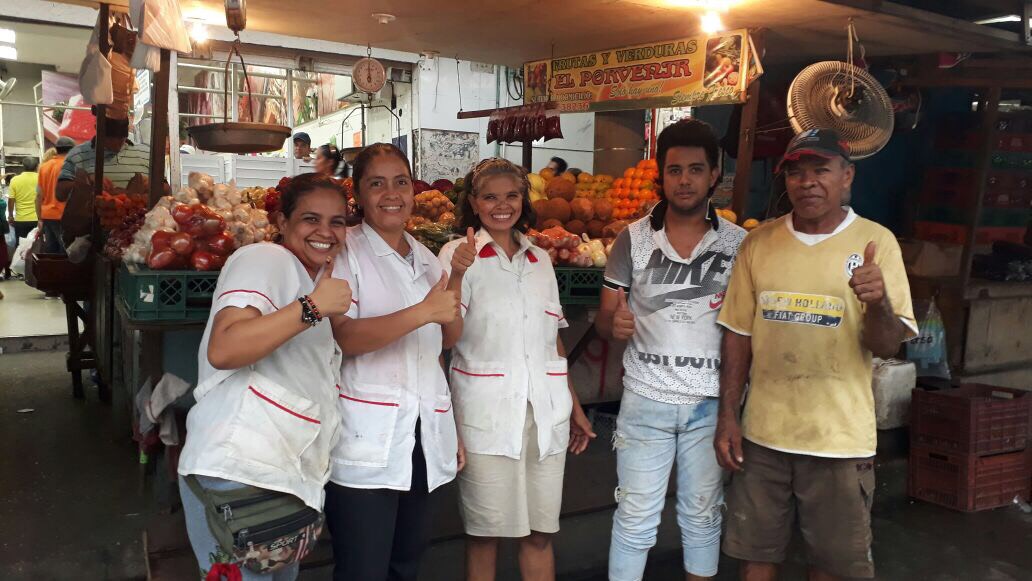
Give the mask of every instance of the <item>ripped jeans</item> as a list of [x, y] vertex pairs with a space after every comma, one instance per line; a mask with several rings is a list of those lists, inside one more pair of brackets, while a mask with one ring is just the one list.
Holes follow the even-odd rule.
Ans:
[[677, 516], [682, 538], [684, 570], [688, 573], [703, 577], [716, 575], [718, 569], [723, 501], [722, 470], [717, 463], [713, 445], [719, 400], [710, 397], [697, 404], [679, 405], [656, 402], [625, 389], [613, 441], [617, 456], [618, 486], [616, 492], [617, 508], [614, 518], [609, 559], [609, 580], [614, 581], [638, 581], [642, 579], [648, 552], [655, 545], [673, 463], [677, 462]]

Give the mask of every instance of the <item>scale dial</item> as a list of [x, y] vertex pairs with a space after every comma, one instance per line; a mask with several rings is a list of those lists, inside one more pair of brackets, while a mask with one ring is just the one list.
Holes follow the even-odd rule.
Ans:
[[354, 64], [352, 71], [352, 81], [356, 88], [366, 93], [375, 93], [381, 90], [384, 86], [386, 82], [386, 71], [382, 63], [375, 59], [366, 57], [359, 60]]

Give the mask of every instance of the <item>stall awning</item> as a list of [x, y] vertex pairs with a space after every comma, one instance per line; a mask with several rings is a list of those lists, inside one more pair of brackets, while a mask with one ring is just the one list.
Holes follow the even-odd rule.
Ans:
[[[679, 0], [566, 0], [559, 2], [536, 0], [508, 0], [504, 2], [469, 2], [465, 0], [427, 0], [419, 2], [373, 2], [366, 0], [332, 0], [303, 4], [273, 0], [248, 0], [248, 30], [371, 46], [415, 53], [435, 51], [444, 56], [513, 66], [554, 55], [578, 54], [684, 36], [699, 32], [699, 9], [684, 7], [692, 3]], [[867, 0], [740, 0], [722, 17], [728, 28], [767, 28], [765, 62], [814, 60], [824, 58], [842, 59], [845, 49], [845, 26], [852, 16], [870, 56], [912, 54], [948, 51], [967, 52], [991, 52], [1024, 48], [1018, 34], [888, 2]], [[224, 26], [223, 3], [218, 0], [181, 0], [184, 15], [202, 18], [213, 25]], [[389, 11], [397, 20], [382, 26], [370, 15]], [[92, 0], [59, 0], [70, 4], [97, 5]], [[111, 4], [125, 6], [127, 0], [117, 0]]]

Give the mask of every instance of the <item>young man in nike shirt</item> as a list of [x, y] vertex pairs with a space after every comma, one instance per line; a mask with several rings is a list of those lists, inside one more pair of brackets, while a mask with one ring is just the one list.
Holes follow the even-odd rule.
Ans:
[[633, 223], [616, 238], [608, 265], [596, 327], [603, 336], [627, 342], [624, 358], [624, 389], [614, 442], [617, 455], [618, 487], [609, 561], [609, 577], [611, 581], [641, 580], [649, 551], [655, 542], [672, 467], [677, 464], [677, 513], [682, 535], [684, 569], [689, 580], [710, 578], [717, 573], [723, 499], [722, 472], [711, 451], [718, 408], [721, 328], [715, 324], [738, 248], [745, 235], [744, 230], [716, 215], [709, 202], [720, 175], [718, 139], [709, 125], [690, 118], [670, 126], [661, 133], [656, 147], [663, 198], [650, 215]]
[[[719, 463], [735, 473], [728, 494], [728, 527], [723, 552], [742, 561], [741, 578], [750, 581], [774, 581], [797, 521], [810, 567], [810, 581], [874, 577], [869, 516], [874, 492], [873, 458], [876, 446], [876, 428], [871, 376], [871, 356], [893, 357], [903, 340], [917, 335], [907, 278], [898, 243], [890, 231], [842, 206], [855, 174], [845, 146], [832, 130], [811, 130], [795, 136], [777, 170], [782, 171], [793, 212], [753, 230], [742, 245], [718, 323], [725, 327], [721, 379], [721, 407], [715, 445]], [[751, 382], [740, 425], [738, 414], [746, 381]]]

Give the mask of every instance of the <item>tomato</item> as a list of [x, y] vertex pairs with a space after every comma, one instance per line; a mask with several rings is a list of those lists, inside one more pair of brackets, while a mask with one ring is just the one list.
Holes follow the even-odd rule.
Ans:
[[165, 269], [174, 268], [174, 264], [178, 255], [168, 247], [163, 249], [154, 249], [150, 254], [147, 261], [148, 266], [153, 269]]
[[216, 258], [213, 254], [205, 251], [195, 251], [190, 258], [190, 264], [193, 269], [200, 271], [208, 271], [218, 269]]
[[153, 250], [160, 250], [169, 248], [173, 232], [159, 230], [152, 235], [151, 244]]
[[185, 225], [190, 222], [194, 215], [194, 209], [190, 206], [183, 204], [179, 204], [174, 206], [171, 213], [174, 220], [180, 225]]
[[194, 239], [191, 235], [182, 231], [171, 236], [170, 246], [178, 255], [189, 256], [194, 252], [195, 248]]
[[224, 231], [207, 240], [211, 252], [216, 255], [224, 257], [232, 253], [236, 246], [234, 237]]

